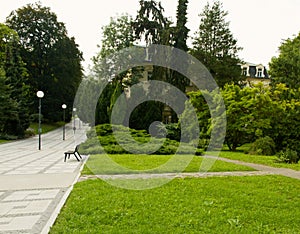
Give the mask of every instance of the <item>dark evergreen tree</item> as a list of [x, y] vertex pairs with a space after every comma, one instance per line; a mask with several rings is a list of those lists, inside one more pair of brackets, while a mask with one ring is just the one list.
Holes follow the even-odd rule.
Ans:
[[[187, 8], [188, 0], [179, 0], [178, 2], [177, 13], [177, 22], [176, 26], [173, 30], [174, 47], [178, 49], [182, 50], [186, 52], [188, 51], [187, 41], [189, 29], [186, 27], [187, 19]], [[169, 82], [175, 86], [183, 92], [185, 92], [186, 87], [188, 84], [188, 79], [181, 74], [175, 71], [171, 71]], [[177, 66], [181, 66], [184, 68], [188, 66], [188, 61], [183, 61], [186, 63], [182, 63], [183, 58], [178, 58], [177, 56], [173, 56], [172, 60], [176, 67]]]
[[25, 130], [29, 127], [30, 108], [31, 104], [32, 96], [29, 91], [28, 78], [27, 69], [26, 71], [25, 65], [20, 55], [20, 49], [19, 38], [16, 32], [11, 29], [5, 25], [0, 24], [0, 66], [4, 72], [6, 79], [6, 83], [10, 88], [10, 97], [14, 102], [16, 106], [16, 110], [17, 115], [12, 115], [16, 118], [8, 118], [3, 129], [4, 132], [10, 135], [15, 135], [23, 138]]
[[211, 6], [208, 2], [201, 14], [200, 13], [201, 19], [199, 29], [193, 43], [192, 55], [194, 56], [206, 66], [220, 87], [223, 87], [227, 83], [241, 84], [245, 77], [241, 77], [241, 69], [239, 65], [240, 61], [237, 54], [242, 49], [237, 44], [237, 40], [233, 36], [229, 27], [229, 22], [226, 22], [225, 17], [229, 14], [225, 10], [224, 12], [222, 2], [216, 1]]
[[[160, 2], [152, 0], [147, 1], [141, 0], [140, 3], [140, 8], [137, 15], [135, 22], [133, 24], [135, 35], [137, 40], [144, 41], [147, 47], [151, 48], [151, 44], [167, 45], [170, 46], [174, 44], [173, 37], [173, 28], [169, 26], [173, 23], [164, 16], [164, 9]], [[130, 125], [136, 128], [141, 129], [148, 129], [150, 123], [162, 120], [162, 112], [164, 107], [163, 103], [152, 101], [141, 103], [133, 112]], [[170, 73], [169, 69], [162, 67], [154, 66], [150, 79], [155, 80], [162, 80], [160, 81], [170, 82]], [[160, 51], [152, 51], [149, 49], [150, 56], [166, 56], [154, 53], [160, 53]]]
[[4, 69], [0, 66], [0, 118], [0, 139], [2, 138], [6, 138], [8, 134], [9, 135], [15, 135], [15, 133], [11, 133], [11, 132], [6, 130], [8, 130], [8, 122], [14, 122], [18, 125], [19, 118], [18, 113], [18, 109], [16, 101], [11, 98], [11, 88], [7, 83], [7, 78], [5, 77], [5, 73]]
[[175, 40], [174, 47], [180, 49], [184, 51], [188, 51], [187, 41], [188, 37], [189, 30], [186, 25], [187, 23], [187, 8], [188, 0], [178, 0], [177, 13], [177, 20], [175, 33], [174, 40]]
[[163, 14], [164, 10], [160, 2], [157, 2], [153, 0], [146, 1], [144, 0], [140, 0], [140, 8], [137, 16], [133, 24], [134, 31], [135, 33], [136, 39], [141, 40], [145, 40], [147, 45], [152, 44], [158, 44], [169, 45], [170, 34], [169, 27], [171, 23]]
[[[188, 50], [187, 42], [189, 29], [186, 27], [187, 19], [187, 8], [188, 0], [180, 0], [178, 1], [177, 12], [177, 21], [176, 26], [172, 28], [172, 38], [174, 42], [174, 47], [183, 51], [187, 52]], [[168, 78], [168, 82], [176, 87], [184, 93], [185, 93], [186, 87], [189, 83], [189, 80], [182, 74], [176, 71], [172, 70], [171, 69], [169, 77]], [[173, 64], [174, 67], [182, 67], [180, 68], [186, 71], [186, 70], [188, 66], [189, 62], [177, 56], [175, 52], [171, 60]], [[172, 122], [177, 122], [178, 118], [175, 112], [172, 111]], [[175, 99], [179, 97], [171, 97]]]

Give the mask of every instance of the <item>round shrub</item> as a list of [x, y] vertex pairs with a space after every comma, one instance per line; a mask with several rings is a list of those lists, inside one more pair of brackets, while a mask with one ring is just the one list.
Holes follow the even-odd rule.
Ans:
[[272, 138], [268, 136], [257, 139], [253, 144], [252, 142], [252, 144], [249, 151], [249, 154], [263, 155], [267, 155], [268, 156], [273, 155], [276, 153], [276, 149], [275, 144]]

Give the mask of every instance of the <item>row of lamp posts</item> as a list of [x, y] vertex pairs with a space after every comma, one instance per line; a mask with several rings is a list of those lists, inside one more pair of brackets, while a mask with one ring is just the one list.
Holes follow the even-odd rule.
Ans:
[[[38, 149], [41, 150], [41, 135], [42, 131], [41, 126], [41, 109], [42, 105], [41, 100], [44, 96], [44, 92], [42, 91], [38, 91], [36, 94], [39, 99], [39, 104], [38, 108], [39, 112], [38, 129], [38, 133], [39, 139]], [[65, 111], [67, 107], [67, 105], [65, 104], [62, 105], [63, 113], [63, 123], [64, 121], [63, 130], [63, 140], [65, 140]], [[74, 116], [74, 124], [73, 129], [75, 135], [76, 128], [75, 123], [75, 114]], [[74, 115], [77, 109], [75, 108], [73, 108]]]

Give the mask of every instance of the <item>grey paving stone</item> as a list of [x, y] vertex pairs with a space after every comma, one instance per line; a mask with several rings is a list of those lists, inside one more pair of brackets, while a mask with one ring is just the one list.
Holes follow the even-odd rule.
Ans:
[[14, 192], [10, 195], [6, 197], [3, 201], [16, 201], [23, 200], [42, 199], [52, 199], [58, 194], [59, 190], [60, 189], [52, 189], [50, 190], [36, 190], [20, 191], [16, 191]]
[[[51, 202], [51, 200], [42, 200], [40, 201], [33, 201], [25, 202], [27, 201], [20, 202], [20, 204], [17, 203], [17, 205], [13, 203], [7, 203], [7, 205], [12, 205], [12, 206], [11, 210], [6, 214], [10, 215], [14, 215], [27, 214], [38, 213], [42, 213], [46, 211]], [[17, 206], [21, 206], [22, 207], [19, 207]]]
[[1, 218], [0, 216], [0, 231], [9, 231], [26, 230], [31, 229], [40, 218], [42, 216], [38, 215], [34, 215], [30, 216], [15, 217], [11, 217], [7, 218], [8, 217]]

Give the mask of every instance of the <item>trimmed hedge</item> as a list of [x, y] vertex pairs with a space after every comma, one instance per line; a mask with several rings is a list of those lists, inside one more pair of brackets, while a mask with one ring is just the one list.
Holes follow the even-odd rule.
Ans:
[[[144, 130], [137, 130], [128, 128], [123, 126], [115, 125], [113, 127], [109, 124], [104, 124], [96, 126], [87, 133], [88, 140], [82, 144], [81, 143], [80, 149], [81, 153], [86, 154], [99, 154], [103, 153], [112, 154], [127, 154], [133, 152], [139, 151], [148, 152], [152, 151], [156, 149], [158, 144], [162, 146], [152, 154], [168, 155], [177, 153], [180, 154], [188, 154], [194, 151], [194, 147], [186, 143], [181, 143], [180, 152], [177, 152], [180, 142], [166, 138], [165, 139], [159, 138], [154, 138]], [[203, 151], [202, 149], [196, 149], [196, 155], [202, 155]], [[116, 134], [120, 140], [120, 145], [117, 141], [114, 134]], [[120, 146], [124, 144], [129, 151]], [[128, 132], [130, 132], [131, 137], [128, 137]]]

